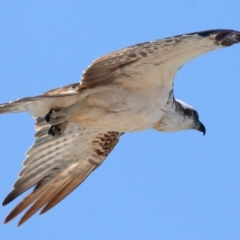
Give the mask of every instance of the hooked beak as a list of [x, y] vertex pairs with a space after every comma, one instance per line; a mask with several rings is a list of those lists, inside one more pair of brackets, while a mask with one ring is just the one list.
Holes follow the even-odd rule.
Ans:
[[206, 132], [206, 129], [204, 125], [200, 122], [198, 123], [200, 124], [199, 127], [196, 129], [204, 134], [202, 135], [204, 136]]

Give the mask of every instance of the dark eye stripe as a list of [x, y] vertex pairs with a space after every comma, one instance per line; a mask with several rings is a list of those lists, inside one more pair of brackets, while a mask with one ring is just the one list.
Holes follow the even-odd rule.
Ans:
[[193, 113], [194, 116], [197, 120], [199, 117], [197, 111], [194, 110]]
[[185, 109], [184, 112], [185, 115], [189, 117], [194, 117], [196, 119], [200, 118], [199, 117], [197, 111], [190, 109]]
[[192, 115], [192, 111], [190, 109], [186, 109], [184, 112], [185, 115], [190, 116]]

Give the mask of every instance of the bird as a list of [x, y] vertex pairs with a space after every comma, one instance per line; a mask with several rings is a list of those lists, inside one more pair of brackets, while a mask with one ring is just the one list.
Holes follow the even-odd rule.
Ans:
[[29, 188], [33, 189], [7, 216], [4, 223], [8, 223], [23, 211], [26, 210], [18, 224], [20, 226], [41, 209], [40, 214], [47, 212], [62, 200], [84, 181], [96, 168], [100, 166], [119, 141], [121, 136], [125, 133], [150, 129], [154, 129], [161, 132], [174, 132], [191, 129], [197, 130], [205, 134], [206, 130], [204, 124], [200, 121], [198, 113], [193, 107], [174, 97], [174, 78], [179, 69], [186, 63], [199, 55], [218, 49], [228, 47], [240, 42], [240, 31], [224, 29], [216, 29], [190, 33], [137, 44], [105, 55], [95, 60], [83, 73], [80, 81], [69, 85], [51, 90], [41, 95], [23, 98], [7, 103], [0, 104], [0, 114], [27, 112], [35, 119], [35, 141], [26, 154], [26, 158], [23, 163], [23, 167], [11, 191], [3, 201], [3, 206], [11, 202]]

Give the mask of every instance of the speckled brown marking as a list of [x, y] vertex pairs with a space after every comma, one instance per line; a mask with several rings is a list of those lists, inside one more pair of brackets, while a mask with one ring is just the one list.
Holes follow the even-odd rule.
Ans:
[[127, 56], [131, 58], [136, 58], [137, 57], [135, 53], [132, 53]]
[[142, 57], [147, 57], [147, 53], [142, 51], [139, 53]]
[[120, 135], [120, 133], [116, 132], [108, 132], [104, 134], [99, 134], [92, 142], [92, 143], [94, 146], [94, 150], [97, 155], [102, 157], [106, 157], [110, 152], [116, 144], [118, 142]]
[[148, 49], [147, 52], [147, 53], [152, 54], [154, 51], [152, 49]]
[[181, 39], [175, 39], [175, 44], [177, 44], [181, 42], [183, 40]]
[[95, 161], [91, 160], [93, 159], [88, 159], [88, 163], [89, 162], [93, 165], [98, 166], [102, 163], [99, 163]]
[[165, 42], [172, 42], [174, 40], [172, 39], [166, 39]]

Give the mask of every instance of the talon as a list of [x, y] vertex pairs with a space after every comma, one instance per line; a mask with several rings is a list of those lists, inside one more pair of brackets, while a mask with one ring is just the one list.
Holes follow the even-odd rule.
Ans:
[[62, 133], [61, 129], [58, 125], [54, 125], [50, 127], [48, 131], [48, 135], [55, 136], [60, 136]]
[[51, 110], [46, 114], [45, 118], [46, 122], [49, 122], [53, 111], [53, 109], [49, 109]]
[[53, 108], [46, 114], [45, 118], [46, 122], [47, 122], [51, 125], [53, 126], [54, 125], [58, 125], [62, 123], [67, 120], [68, 116], [69, 115], [67, 110], [62, 108]]
[[61, 127], [60, 129], [59, 125], [55, 125], [55, 129], [61, 134], [62, 132], [61, 131]]
[[53, 137], [56, 136], [56, 137], [62, 135], [62, 134], [66, 128], [68, 123], [67, 120], [66, 122], [59, 124], [51, 126], [48, 131], [48, 135], [53, 136]]
[[51, 126], [48, 131], [48, 135], [53, 136], [55, 136], [55, 134], [53, 130], [54, 126]]

